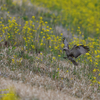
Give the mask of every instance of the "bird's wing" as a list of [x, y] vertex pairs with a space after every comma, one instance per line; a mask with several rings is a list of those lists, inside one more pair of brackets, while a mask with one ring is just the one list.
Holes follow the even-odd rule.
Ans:
[[74, 65], [78, 66], [78, 64], [72, 57], [68, 57], [68, 58]]
[[69, 49], [68, 43], [66, 39], [67, 38], [63, 38], [63, 42], [66, 49], [67, 47]]
[[71, 55], [76, 58], [82, 54], [84, 54], [88, 52], [89, 50], [90, 49], [86, 46], [82, 45], [78, 46], [74, 45], [72, 49], [71, 50], [70, 56]]
[[78, 49], [81, 53], [82, 54], [84, 54], [88, 52], [89, 51], [89, 47], [82, 45], [80, 45]]

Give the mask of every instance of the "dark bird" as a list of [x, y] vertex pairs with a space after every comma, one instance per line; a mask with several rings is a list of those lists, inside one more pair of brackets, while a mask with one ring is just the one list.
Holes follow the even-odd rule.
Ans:
[[75, 44], [71, 50], [69, 49], [69, 45], [65, 38], [63, 38], [63, 42], [65, 46], [63, 49], [64, 52], [65, 50], [67, 57], [66, 57], [62, 57], [66, 59], [67, 58], [70, 60], [71, 60], [72, 63], [77, 66], [79, 64], [72, 58], [76, 58], [82, 54], [84, 54], [88, 52], [89, 50], [90, 49], [86, 46], [82, 45], [76, 46]]

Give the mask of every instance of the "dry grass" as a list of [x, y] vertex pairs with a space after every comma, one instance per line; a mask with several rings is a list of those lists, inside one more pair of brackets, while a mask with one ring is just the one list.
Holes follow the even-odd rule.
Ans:
[[29, 84], [23, 84], [20, 80], [19, 82], [10, 80], [7, 78], [8, 79], [0, 78], [0, 87], [6, 88], [10, 89], [9, 88], [13, 87], [17, 94], [19, 96], [23, 99], [20, 100], [27, 100], [25, 99], [32, 100], [81, 100], [79, 99], [69, 95], [69, 93], [64, 93], [58, 90], [46, 90], [42, 87], [32, 86]]
[[[70, 65], [68, 62], [59, 60], [56, 59], [55, 62], [51, 63], [50, 60], [51, 57], [52, 59], [52, 55], [50, 54], [46, 55], [46, 56], [38, 54], [38, 55], [30, 53], [27, 54], [31, 57], [37, 58], [41, 58], [35, 60], [32, 58], [33, 59], [33, 63], [28, 59], [23, 59], [20, 64], [15, 67], [15, 69], [12, 68], [14, 68], [12, 63], [9, 62], [9, 59], [13, 58], [12, 52], [14, 53], [13, 54], [17, 53], [19, 49], [17, 48], [13, 51], [11, 50], [9, 57], [7, 54], [8, 48], [4, 48], [6, 49], [2, 49], [1, 53], [3, 54], [1, 62], [0, 60], [1, 65], [0, 72], [0, 76], [5, 77], [5, 79], [3, 79], [4, 81], [2, 81], [1, 82], [1, 88], [4, 83], [5, 80], [5, 84], [7, 85], [8, 84], [13, 84], [16, 89], [17, 95], [18, 95], [22, 98], [23, 98], [29, 95], [29, 98], [32, 98], [37, 97], [41, 100], [45, 98], [47, 99], [45, 100], [54, 100], [54, 98], [60, 98], [57, 100], [64, 100], [64, 98], [66, 98], [65, 100], [67, 100], [67, 94], [69, 99], [70, 98], [69, 94], [81, 98], [88, 100], [87, 99], [99, 100], [98, 94], [96, 91], [96, 90], [98, 87], [96, 85], [94, 89], [92, 86], [90, 86], [91, 81], [90, 83], [89, 79], [85, 76], [84, 77], [84, 73], [81, 69], [83, 68], [81, 67], [85, 67], [84, 65], [81, 65], [77, 67], [74, 67], [74, 65]], [[58, 72], [59, 72], [59, 76], [55, 75], [55, 77], [53, 77], [54, 73], [55, 69], [57, 73]], [[86, 65], [86, 70], [85, 72], [88, 73], [88, 65], [87, 67]], [[15, 62], [16, 61], [21, 58], [17, 57], [19, 58], [15, 58]], [[46, 60], [40, 61], [38, 61], [44, 58]], [[28, 93], [24, 91], [27, 90], [29, 89]], [[54, 67], [55, 63], [57, 65]], [[65, 72], [68, 70], [70, 72]], [[29, 90], [32, 88], [33, 88], [33, 90]], [[36, 95], [31, 95], [34, 93]], [[41, 93], [42, 90], [43, 96]], [[59, 93], [58, 94], [58, 95], [55, 94]], [[50, 97], [51, 95], [52, 99]], [[61, 69], [58, 69], [59, 68]], [[74, 74], [76, 75], [73, 75]], [[7, 80], [7, 83], [6, 82]], [[9, 83], [10, 82], [12, 83]], [[34, 88], [35, 87], [37, 88]], [[49, 96], [46, 96], [47, 95]]]

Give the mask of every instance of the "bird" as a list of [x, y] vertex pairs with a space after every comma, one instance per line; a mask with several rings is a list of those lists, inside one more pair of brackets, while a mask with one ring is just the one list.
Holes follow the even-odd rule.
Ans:
[[63, 57], [64, 59], [68, 58], [75, 66], [78, 66], [78, 63], [73, 59], [76, 58], [82, 54], [84, 54], [90, 51], [88, 46], [80, 45], [79, 46], [75, 45], [74, 45], [72, 49], [69, 49], [69, 45], [65, 37], [64, 36], [63, 41], [65, 47], [63, 49], [64, 52], [65, 50], [67, 57]]

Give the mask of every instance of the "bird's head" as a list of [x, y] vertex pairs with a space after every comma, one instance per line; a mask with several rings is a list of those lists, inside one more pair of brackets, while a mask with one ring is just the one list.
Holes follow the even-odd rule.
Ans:
[[66, 47], [62, 49], [64, 50], [62, 51], [66, 51], [70, 49]]

